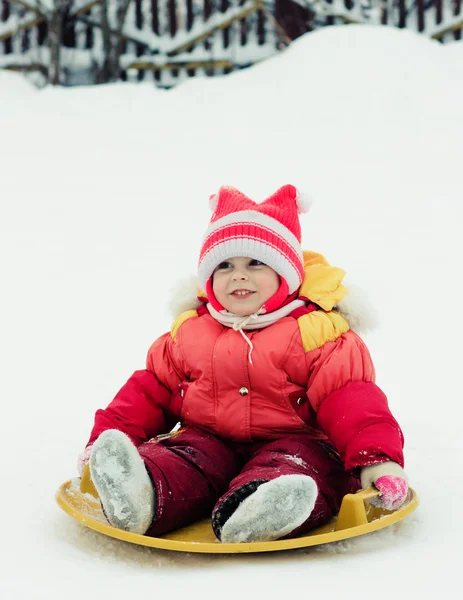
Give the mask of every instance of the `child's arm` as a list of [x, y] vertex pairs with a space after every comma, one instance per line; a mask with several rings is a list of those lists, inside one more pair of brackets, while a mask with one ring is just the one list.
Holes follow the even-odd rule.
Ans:
[[167, 411], [172, 393], [160, 383], [155, 374], [147, 370], [139, 370], [132, 375], [116, 395], [107, 408], [98, 410], [95, 415], [95, 420], [88, 444], [92, 444], [104, 430], [117, 429], [123, 432], [137, 445], [161, 433], [169, 430], [169, 425], [173, 426], [176, 422]]
[[310, 372], [308, 391], [309, 398], [317, 414], [318, 423], [336, 446], [347, 469], [359, 467], [361, 483], [364, 489], [374, 484], [381, 493], [380, 497], [373, 502], [390, 510], [400, 507], [406, 499], [408, 486], [403, 468], [403, 434], [397, 422], [390, 412], [386, 396], [375, 383], [375, 372], [370, 355], [363, 341], [353, 331], [348, 331], [333, 342], [329, 342], [307, 354]]
[[146, 369], [136, 371], [119, 391], [107, 408], [98, 410], [95, 415], [95, 422], [87, 446], [93, 443], [102, 432], [108, 429], [117, 429], [128, 435], [136, 446], [159, 434], [169, 431], [178, 421], [179, 415], [175, 405], [176, 390], [183, 379], [181, 371], [177, 364], [173, 347], [174, 342], [169, 334], [164, 334], [151, 347], [148, 355]]
[[312, 405], [316, 412], [319, 425], [333, 442], [337, 448], [345, 464], [346, 470], [391, 461], [403, 467], [403, 433], [389, 409], [386, 396], [375, 383], [375, 372], [369, 352], [362, 340], [351, 330], [332, 342], [328, 342], [319, 348], [307, 353], [309, 373], [308, 394]]

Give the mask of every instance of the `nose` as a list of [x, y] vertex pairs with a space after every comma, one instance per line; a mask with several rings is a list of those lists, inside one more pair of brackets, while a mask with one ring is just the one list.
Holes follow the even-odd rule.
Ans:
[[245, 281], [249, 278], [248, 277], [245, 271], [238, 269], [236, 269], [233, 274], [233, 280], [236, 281]]

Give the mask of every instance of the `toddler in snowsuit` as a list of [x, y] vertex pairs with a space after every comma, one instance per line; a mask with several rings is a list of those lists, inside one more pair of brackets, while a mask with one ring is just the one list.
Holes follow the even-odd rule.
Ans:
[[345, 272], [330, 266], [321, 255], [302, 251], [299, 212], [304, 212], [304, 202], [293, 185], [285, 185], [259, 205], [234, 188], [224, 187], [210, 200], [213, 213], [200, 253], [198, 275], [201, 290], [193, 306], [174, 321], [171, 331], [157, 339], [148, 352], [146, 369], [134, 373], [105, 410], [98, 410], [89, 442], [79, 458], [80, 472], [87, 461], [107, 519], [114, 527], [154, 537], [212, 514], [212, 525], [217, 538], [225, 543], [273, 540], [298, 535], [328, 521], [339, 509], [344, 494], [374, 485], [381, 491], [378, 502], [387, 509], [397, 508], [406, 500], [407, 484], [403, 468], [403, 435], [391, 413], [385, 395], [375, 384], [375, 372], [368, 350], [337, 307], [348, 290], [341, 284]]

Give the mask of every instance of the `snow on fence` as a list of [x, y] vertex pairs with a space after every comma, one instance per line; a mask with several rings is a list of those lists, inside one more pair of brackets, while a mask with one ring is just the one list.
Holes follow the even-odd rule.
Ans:
[[[170, 87], [180, 79], [200, 73], [208, 75], [227, 72], [250, 65], [274, 54], [285, 37], [284, 32], [277, 33], [272, 12], [259, 0], [54, 0], [65, 4], [59, 35], [61, 39], [59, 80], [67, 85], [99, 82], [118, 79], [140, 81], [152, 77], [159, 85]], [[36, 0], [0, 0], [0, 67], [21, 70], [44, 71], [51, 62], [50, 16]]]
[[251, 65], [272, 55], [303, 33], [326, 25], [342, 23], [368, 23], [410, 28], [445, 43], [460, 38], [463, 25], [463, 0], [0, 0], [0, 67], [16, 70], [39, 73], [42, 80], [66, 85], [85, 84], [122, 80], [138, 81], [153, 79], [159, 86], [170, 87], [184, 78], [198, 74], [212, 75], [225, 73]]

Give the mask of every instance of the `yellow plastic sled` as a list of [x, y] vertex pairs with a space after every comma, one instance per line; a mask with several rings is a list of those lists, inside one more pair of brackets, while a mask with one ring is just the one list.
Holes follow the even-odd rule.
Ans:
[[277, 551], [299, 548], [329, 543], [361, 535], [387, 527], [403, 519], [416, 509], [419, 502], [416, 492], [410, 488], [407, 499], [403, 506], [395, 511], [389, 511], [371, 506], [368, 501], [380, 493], [372, 488], [353, 494], [347, 494], [344, 498], [338, 515], [327, 524], [312, 531], [303, 537], [267, 542], [237, 543], [221, 543], [215, 538], [209, 518], [159, 537], [150, 537], [124, 531], [109, 525], [102, 511], [97, 493], [91, 481], [88, 467], [85, 468], [82, 478], [70, 480], [61, 485], [56, 495], [57, 504], [69, 515], [77, 521], [89, 528], [114, 538], [135, 544], [176, 551], [203, 553], [247, 553]]

